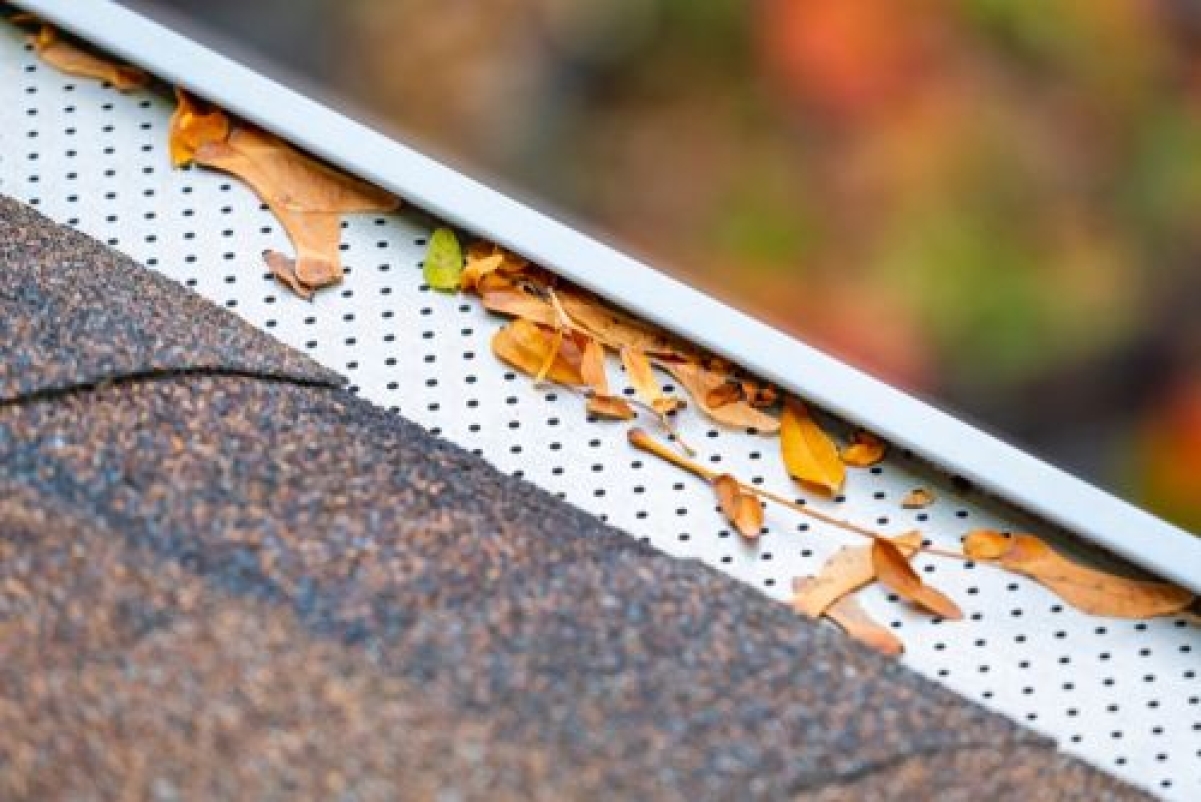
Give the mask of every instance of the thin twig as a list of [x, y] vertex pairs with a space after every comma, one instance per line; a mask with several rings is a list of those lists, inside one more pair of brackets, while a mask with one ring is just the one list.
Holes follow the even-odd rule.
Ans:
[[[887, 535], [822, 512], [765, 489], [738, 481], [739, 486], [744, 490], [830, 525], [869, 539], [891, 541]], [[629, 442], [636, 447], [670, 463], [711, 483], [720, 474], [675, 452], [651, 436], [644, 430], [635, 427], [628, 431]], [[919, 551], [929, 554], [964, 561], [970, 559], [963, 554], [929, 546], [922, 546]]]

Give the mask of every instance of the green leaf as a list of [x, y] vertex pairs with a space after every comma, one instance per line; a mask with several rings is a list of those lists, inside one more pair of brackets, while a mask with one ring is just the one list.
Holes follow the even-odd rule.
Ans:
[[459, 290], [464, 261], [460, 245], [455, 234], [451, 229], [443, 227], [434, 231], [429, 240], [423, 271], [425, 282], [435, 289], [448, 292], [454, 292]]

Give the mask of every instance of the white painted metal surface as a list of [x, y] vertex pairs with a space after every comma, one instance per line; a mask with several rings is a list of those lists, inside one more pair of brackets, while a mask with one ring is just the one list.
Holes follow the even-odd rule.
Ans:
[[1184, 585], [1201, 592], [1201, 541], [1173, 526], [720, 303], [532, 209], [296, 93], [109, 0], [17, 0], [19, 4], [199, 94], [412, 201], [424, 209], [490, 238], [670, 329], [687, 332], [692, 339], [849, 420], [859, 422], [989, 490]]
[[[85, 231], [180, 282], [348, 376], [365, 396], [418, 422], [672, 554], [702, 560], [783, 601], [793, 577], [810, 573], [851, 537], [778, 508], [768, 511], [769, 534], [750, 547], [728, 531], [706, 486], [629, 448], [620, 425], [586, 422], [579, 399], [567, 393], [532, 389], [529, 379], [511, 374], [490, 355], [489, 338], [499, 323], [470, 299], [432, 293], [422, 286], [419, 264], [428, 228], [420, 214], [352, 217], [344, 233], [346, 283], [306, 304], [270, 280], [258, 256], [264, 248], [288, 249], [287, 238], [255, 198], [236, 181], [213, 171], [171, 169], [165, 152], [169, 101], [149, 93], [122, 95], [87, 80], [66, 77], [39, 63], [13, 28], [0, 26], [0, 191], [32, 204], [52, 218]], [[906, 640], [909, 667], [1057, 739], [1063, 748], [1168, 799], [1201, 799], [1201, 628], [1180, 618], [1130, 623], [1075, 614], [1033, 583], [985, 568], [924, 559], [923, 569], [964, 606], [967, 621], [937, 624], [888, 601], [879, 589], [865, 591], [865, 605]], [[970, 491], [964, 493], [921, 461], [894, 454], [878, 470], [853, 472], [843, 500], [816, 505], [893, 532], [920, 526], [934, 541], [950, 545], [969, 527], [992, 526], [1049, 532], [1047, 527]], [[681, 428], [707, 461], [772, 488], [791, 493], [772, 439], [719, 430], [686, 411]], [[902, 510], [899, 499], [916, 486], [935, 487], [941, 500], [926, 511]]]

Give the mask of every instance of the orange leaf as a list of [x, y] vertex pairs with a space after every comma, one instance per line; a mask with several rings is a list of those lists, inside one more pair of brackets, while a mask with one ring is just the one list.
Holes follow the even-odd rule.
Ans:
[[699, 352], [695, 348], [682, 342], [656, 327], [638, 320], [605, 304], [593, 296], [565, 288], [560, 293], [560, 299], [566, 312], [574, 322], [613, 349], [632, 348], [647, 354], [658, 356], [670, 356], [680, 359], [697, 359]]
[[149, 75], [136, 67], [114, 63], [106, 59], [80, 49], [72, 43], [59, 39], [57, 31], [49, 25], [43, 25], [36, 36], [31, 37], [36, 51], [44, 62], [67, 74], [106, 81], [119, 91], [126, 92], [146, 86], [149, 82]]
[[780, 429], [780, 422], [772, 416], [753, 408], [744, 402], [738, 401], [715, 407], [708, 403], [708, 395], [726, 382], [726, 377], [722, 374], [707, 370], [691, 362], [660, 361], [660, 366], [669, 372], [705, 413], [718, 422], [731, 427], [754, 429], [767, 435]]
[[1031, 577], [1076, 608], [1089, 614], [1119, 618], [1142, 619], [1176, 613], [1189, 607], [1196, 598], [1191, 591], [1167, 583], [1119, 576], [1081, 565], [1065, 558], [1036, 536], [1019, 533], [1010, 537], [992, 530], [976, 530], [966, 535], [963, 545], [965, 554], [973, 559], [991, 562], [1011, 571]]
[[[879, 624], [868, 615], [857, 598], [852, 595], [846, 595], [836, 601], [827, 608], [822, 615], [833, 621], [849, 636], [869, 647], [888, 656], [897, 656], [904, 652], [903, 642], [889, 629]], [[806, 577], [794, 580], [793, 589], [797, 595], [805, 595], [814, 581], [813, 578]]]
[[852, 437], [852, 442], [841, 453], [841, 459], [847, 465], [854, 467], [870, 467], [880, 462], [886, 453], [887, 447], [883, 441], [870, 433], [863, 430], [857, 430]]
[[962, 612], [954, 602], [932, 586], [925, 584], [910, 564], [907, 558], [896, 545], [884, 540], [874, 540], [871, 547], [871, 558], [876, 577], [881, 583], [901, 596], [937, 615], [950, 620], [960, 620], [963, 616]]
[[729, 474], [721, 474], [712, 481], [722, 511], [742, 536], [751, 541], [759, 537], [763, 524], [763, 507], [757, 497], [743, 488], [736, 478]]
[[[854, 591], [871, 583], [875, 578], [870, 546], [841, 548], [829, 558], [813, 581], [793, 598], [793, 606], [797, 611], [815, 618], [820, 616], [839, 599]], [[921, 533], [911, 532], [892, 538], [899, 548], [911, 554], [922, 544]]]
[[781, 425], [781, 444], [783, 459], [788, 472], [792, 477], [806, 487], [831, 496], [839, 492], [845, 480], [845, 469], [834, 443], [812, 418], [804, 404], [792, 397], [786, 397]]
[[901, 506], [907, 509], [921, 509], [930, 506], [935, 500], [935, 495], [933, 491], [925, 488], [916, 488], [909, 493], [902, 499]]
[[228, 117], [220, 109], [212, 108], [203, 111], [184, 90], [176, 86], [175, 91], [177, 105], [170, 119], [168, 145], [173, 166], [180, 167], [191, 162], [197, 149], [205, 144], [212, 142], [225, 142], [230, 135], [230, 123]]
[[602, 345], [594, 339], [588, 337], [584, 347], [580, 370], [583, 381], [594, 391], [587, 404], [587, 412], [602, 417], [627, 420], [636, 417], [633, 409], [622, 399], [611, 395], [607, 376], [604, 349]]
[[508, 283], [504, 286], [488, 287], [482, 291], [481, 298], [484, 308], [497, 313], [525, 319], [547, 326], [556, 327], [559, 322], [555, 310], [548, 302]]
[[460, 284], [461, 288], [466, 291], [473, 291], [477, 289], [481, 281], [488, 275], [502, 267], [504, 263], [504, 256], [497, 252], [481, 258], [473, 258], [469, 253], [461, 275]]
[[503, 361], [532, 376], [537, 376], [546, 362], [551, 361], [545, 377], [555, 382], [568, 385], [579, 385], [584, 383], [580, 370], [581, 355], [575, 348], [571, 339], [562, 340], [558, 351], [553, 350], [555, 339], [553, 331], [523, 319], [516, 319], [498, 330], [492, 340], [493, 351]]

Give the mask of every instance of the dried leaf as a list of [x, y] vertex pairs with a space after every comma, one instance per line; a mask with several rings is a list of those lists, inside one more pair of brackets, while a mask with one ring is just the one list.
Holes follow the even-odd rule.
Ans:
[[554, 327], [558, 326], [558, 317], [553, 307], [546, 301], [510, 284], [502, 286], [485, 288], [481, 294], [481, 299], [485, 308], [491, 311], [528, 320], [547, 326]]
[[754, 494], [746, 491], [734, 476], [722, 473], [713, 480], [713, 486], [722, 511], [740, 534], [748, 540], [755, 540], [759, 537], [763, 524], [764, 517], [762, 504]]
[[[872, 619], [855, 596], [846, 595], [836, 601], [827, 608], [823, 615], [836, 623], [845, 633], [869, 647], [888, 656], [898, 656], [904, 652], [903, 642], [890, 630]], [[794, 593], [800, 596], [808, 593], [814, 580], [810, 577], [795, 579], [793, 586]]]
[[[797, 611], [815, 618], [820, 616], [840, 598], [871, 583], [875, 578], [870, 546], [843, 547], [834, 553], [811, 583], [793, 598], [793, 606]], [[909, 532], [893, 538], [893, 542], [908, 555], [912, 555], [923, 541], [919, 532]]]
[[743, 394], [748, 404], [756, 408], [766, 408], [775, 405], [779, 399], [778, 393], [772, 386], [759, 385], [749, 380], [743, 380], [741, 384]]
[[1142, 619], [1176, 613], [1189, 607], [1195, 599], [1195, 594], [1183, 588], [1166, 583], [1118, 576], [1078, 564], [1062, 556], [1035, 535], [1017, 534], [1010, 537], [992, 530], [976, 530], [966, 535], [963, 545], [965, 554], [972, 559], [992, 562], [1008, 570], [1031, 577], [1079, 610], [1094, 615], [1119, 618]]
[[792, 397], [786, 397], [781, 425], [781, 445], [784, 462], [788, 472], [793, 478], [806, 487], [831, 496], [839, 492], [845, 480], [845, 469], [834, 443], [813, 419], [802, 402]]
[[931, 490], [926, 488], [916, 488], [906, 495], [902, 500], [901, 504], [903, 508], [910, 509], [922, 509], [931, 505], [936, 499], [935, 493]]
[[314, 294], [314, 289], [303, 284], [296, 275], [295, 270], [296, 264], [294, 260], [278, 252], [269, 250], [263, 253], [264, 260], [275, 278], [287, 286], [297, 295], [306, 300], [311, 300]]
[[713, 409], [717, 409], [740, 400], [743, 396], [743, 389], [739, 384], [730, 381], [726, 381], [706, 394], [705, 402], [705, 406]]
[[630, 348], [658, 357], [669, 356], [677, 359], [694, 360], [700, 358], [698, 350], [656, 327], [638, 320], [605, 304], [593, 296], [574, 290], [564, 288], [560, 293], [562, 304], [572, 320], [606, 345], [616, 350]]
[[493, 352], [503, 361], [532, 376], [536, 376], [550, 357], [550, 365], [545, 377], [560, 384], [579, 385], [584, 383], [580, 370], [582, 355], [575, 347], [572, 339], [562, 339], [557, 350], [552, 349], [555, 344], [555, 332], [524, 319], [516, 319], [498, 330], [492, 340]]
[[112, 62], [104, 58], [83, 50], [71, 43], [60, 39], [56, 30], [51, 25], [42, 25], [39, 33], [31, 38], [36, 51], [44, 62], [67, 74], [106, 81], [119, 91], [126, 92], [146, 86], [149, 82], [149, 75], [138, 68]]
[[871, 547], [871, 558], [876, 577], [881, 583], [902, 597], [926, 609], [934, 614], [950, 620], [960, 620], [963, 616], [962, 611], [952, 600], [933, 587], [925, 583], [910, 564], [907, 557], [896, 545], [884, 540], [874, 540]]
[[271, 209], [288, 234], [297, 252], [293, 273], [307, 287], [316, 288], [339, 282], [343, 274], [339, 253], [341, 214], [359, 211], [386, 211], [396, 208], [399, 202], [394, 196], [326, 167], [266, 133], [248, 129], [235, 129], [226, 142], [206, 142], [195, 149], [194, 160], [199, 164], [228, 172], [244, 180]]
[[465, 266], [459, 242], [454, 232], [447, 227], [440, 227], [433, 232], [429, 239], [423, 267], [423, 276], [429, 286], [440, 291], [454, 292], [459, 289], [461, 275]]
[[661, 416], [680, 408], [680, 400], [664, 395], [650, 363], [644, 352], [632, 347], [621, 347], [620, 356], [631, 384], [640, 398]]
[[880, 462], [884, 457], [888, 446], [874, 435], [863, 430], [857, 430], [852, 436], [852, 441], [841, 453], [841, 459], [847, 465], [854, 467], [870, 467]]
[[230, 134], [230, 123], [228, 117], [219, 109], [212, 107], [205, 109], [198, 104], [181, 88], [175, 87], [177, 105], [170, 119], [168, 145], [172, 164], [176, 167], [181, 167], [191, 162], [197, 149], [206, 144], [214, 142], [225, 142]]
[[635, 417], [635, 413], [628, 403], [622, 399], [611, 395], [607, 376], [605, 355], [603, 346], [594, 339], [588, 337], [583, 352], [580, 370], [583, 380], [593, 391], [587, 403], [587, 411], [591, 414], [601, 417], [627, 420]]
[[659, 365], [669, 372], [705, 413], [718, 422], [732, 427], [754, 429], [762, 433], [769, 434], [779, 430], [780, 422], [772, 416], [753, 408], [744, 402], [734, 402], [718, 407], [714, 407], [708, 404], [707, 399], [710, 393], [726, 382], [726, 377], [722, 374], [711, 371], [690, 362], [660, 361]]

